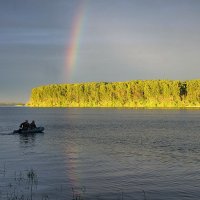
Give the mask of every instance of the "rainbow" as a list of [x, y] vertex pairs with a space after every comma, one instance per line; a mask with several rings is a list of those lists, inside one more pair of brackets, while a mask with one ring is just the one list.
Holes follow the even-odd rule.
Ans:
[[[80, 45], [81, 35], [83, 28], [86, 10], [88, 0], [80, 0], [76, 12], [75, 10], [75, 15], [72, 21], [72, 26], [69, 41], [67, 45], [65, 56], [64, 69], [65, 70], [63, 74], [65, 76], [64, 80], [70, 81], [73, 69], [74, 69], [77, 63], [77, 59], [79, 47]], [[68, 159], [67, 166], [69, 168], [68, 177], [69, 175], [69, 180], [71, 183], [73, 187], [80, 187], [80, 183], [79, 174], [78, 175], [76, 171], [77, 169], [76, 162], [74, 161], [79, 155], [79, 151], [78, 146], [69, 144], [66, 149], [66, 155]]]
[[85, 13], [86, 8], [86, 4], [87, 0], [81, 0], [75, 13], [75, 16], [72, 22], [72, 27], [71, 31], [69, 45], [68, 43], [66, 52], [65, 61], [65, 76], [67, 76], [67, 80], [69, 81], [69, 79], [72, 73], [73, 68], [76, 66], [77, 62], [77, 57], [80, 44], [81, 33], [82, 31], [82, 27], [84, 23]]

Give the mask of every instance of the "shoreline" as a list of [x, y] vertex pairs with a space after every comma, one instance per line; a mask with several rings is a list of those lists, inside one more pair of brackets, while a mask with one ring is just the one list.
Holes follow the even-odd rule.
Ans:
[[25, 105], [21, 107], [32, 108], [58, 108], [63, 109], [61, 108], [65, 109], [67, 108], [71, 109], [75, 108], [73, 109], [130, 109], [141, 110], [139, 109], [144, 110], [154, 110], [152, 109], [159, 110], [200, 110], [200, 106], [195, 106], [179, 107], [126, 107], [128, 106], [124, 107], [112, 107], [98, 106], [94, 107], [96, 106], [90, 107], [92, 106], [78, 106], [80, 107], [74, 106], [63, 107], [61, 106], [29, 106]]

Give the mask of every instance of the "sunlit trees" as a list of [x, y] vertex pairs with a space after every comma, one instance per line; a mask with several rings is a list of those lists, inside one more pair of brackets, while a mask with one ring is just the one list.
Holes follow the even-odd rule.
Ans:
[[37, 87], [32, 89], [30, 100], [27, 104], [28, 106], [39, 107], [191, 107], [200, 106], [200, 80], [179, 81], [165, 80], [133, 80], [135, 81], [119, 82], [98, 82], [70, 84], [52, 84], [50, 85]]

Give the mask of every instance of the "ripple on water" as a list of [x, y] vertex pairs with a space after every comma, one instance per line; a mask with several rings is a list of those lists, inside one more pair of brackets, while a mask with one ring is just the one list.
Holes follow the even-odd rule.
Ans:
[[[200, 199], [199, 189], [200, 181], [200, 164], [199, 151], [200, 153], [199, 117], [200, 111], [148, 110], [100, 109], [40, 109], [13, 108], [5, 110], [1, 110], [0, 121], [0, 132], [4, 133], [15, 129], [19, 121], [23, 121], [25, 117], [28, 119], [34, 119], [46, 128], [44, 134], [38, 134], [27, 137], [16, 135], [0, 135], [0, 186], [7, 184], [13, 180], [14, 172], [20, 172], [27, 173], [27, 170], [34, 169], [38, 177], [38, 185], [36, 190], [34, 190], [34, 197], [39, 200], [46, 195], [51, 199], [57, 199], [61, 200], [72, 199], [73, 193], [79, 193], [86, 199], [122, 199], [126, 200], [141, 199], [168, 200], [179, 199], [188, 200], [192, 199], [196, 200]], [[6, 177], [2, 172], [5, 163], [6, 169]]]

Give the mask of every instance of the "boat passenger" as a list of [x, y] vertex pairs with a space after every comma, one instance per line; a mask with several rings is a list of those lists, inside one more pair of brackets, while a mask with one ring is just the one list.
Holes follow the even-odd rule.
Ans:
[[24, 120], [26, 121], [20, 124], [20, 128], [23, 130], [28, 130], [29, 126], [30, 126], [28, 120]]
[[30, 129], [32, 129], [36, 128], [36, 125], [34, 120], [33, 120], [30, 125]]

